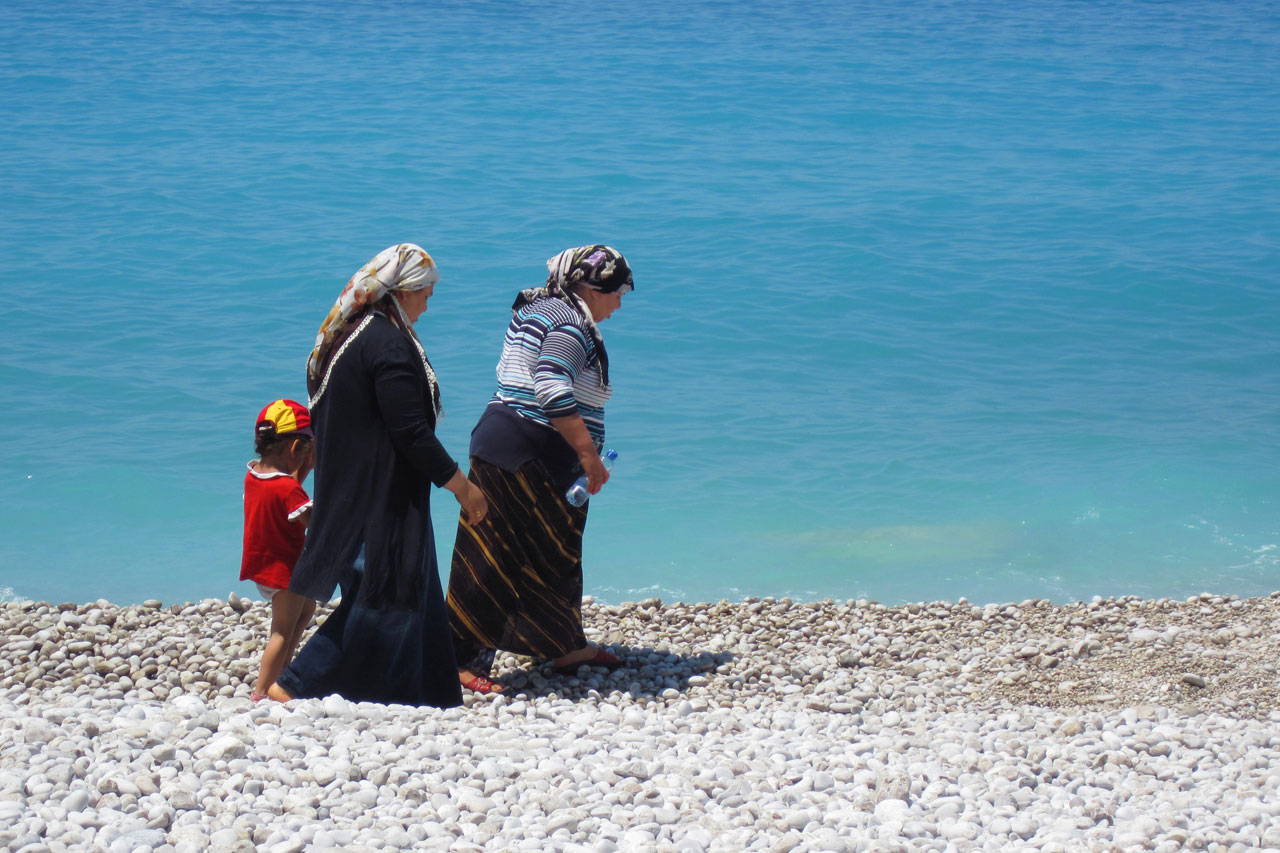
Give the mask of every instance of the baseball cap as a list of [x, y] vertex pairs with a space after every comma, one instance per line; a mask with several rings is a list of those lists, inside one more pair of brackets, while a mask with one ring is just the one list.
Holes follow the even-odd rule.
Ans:
[[307, 436], [313, 436], [310, 413], [306, 407], [294, 401], [286, 399], [279, 399], [266, 406], [260, 413], [256, 422], [255, 433], [261, 433], [270, 424], [274, 429], [274, 434], [281, 435], [292, 433]]

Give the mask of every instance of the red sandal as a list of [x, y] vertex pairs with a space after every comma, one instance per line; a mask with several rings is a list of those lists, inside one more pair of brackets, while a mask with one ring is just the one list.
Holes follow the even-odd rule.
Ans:
[[501, 685], [483, 676], [473, 675], [468, 679], [460, 677], [460, 682], [462, 686], [479, 694], [483, 695], [487, 695], [495, 693], [500, 693], [504, 690]]

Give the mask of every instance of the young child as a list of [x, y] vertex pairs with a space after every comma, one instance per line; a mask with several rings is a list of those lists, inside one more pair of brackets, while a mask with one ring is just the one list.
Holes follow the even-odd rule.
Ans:
[[295, 563], [302, 550], [313, 503], [301, 486], [314, 464], [313, 436], [308, 408], [283, 398], [266, 406], [259, 415], [255, 427], [255, 447], [259, 458], [249, 462], [244, 484], [244, 529], [241, 580], [252, 580], [271, 605], [272, 614], [269, 639], [263, 654], [253, 700], [260, 701], [295, 653], [300, 637], [314, 615], [317, 602], [287, 590]]

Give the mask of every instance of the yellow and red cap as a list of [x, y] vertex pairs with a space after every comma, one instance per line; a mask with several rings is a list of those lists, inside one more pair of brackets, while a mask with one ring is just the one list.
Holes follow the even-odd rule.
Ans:
[[260, 413], [256, 423], [255, 432], [262, 432], [268, 423], [273, 426], [275, 434], [280, 435], [291, 433], [313, 437], [310, 412], [306, 407], [294, 401], [286, 399], [279, 399], [266, 406]]

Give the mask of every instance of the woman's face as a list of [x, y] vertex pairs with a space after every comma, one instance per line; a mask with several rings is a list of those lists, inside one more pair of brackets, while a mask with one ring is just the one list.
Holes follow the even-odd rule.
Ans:
[[597, 323], [605, 320], [621, 307], [622, 293], [602, 293], [585, 287], [580, 293], [591, 312], [593, 318]]
[[424, 288], [414, 291], [392, 291], [396, 297], [410, 322], [415, 324], [418, 319], [427, 309], [427, 302], [434, 290], [434, 283]]

